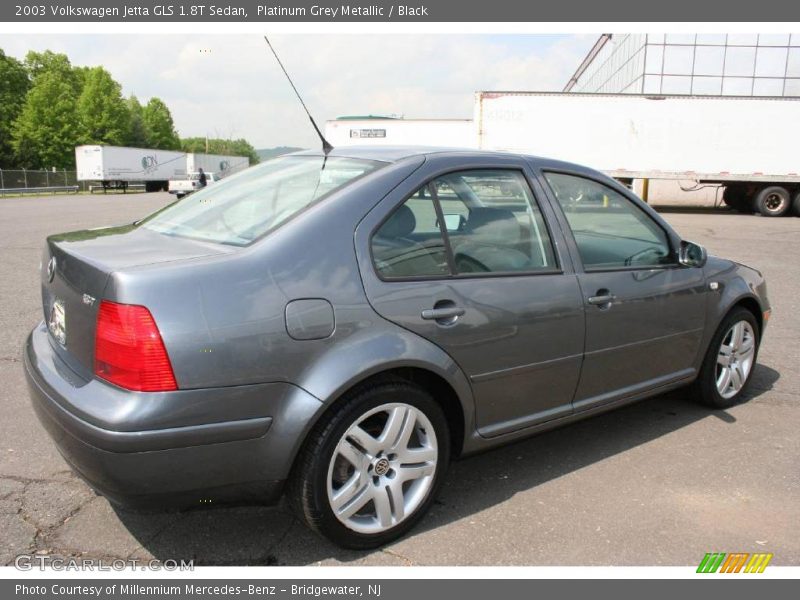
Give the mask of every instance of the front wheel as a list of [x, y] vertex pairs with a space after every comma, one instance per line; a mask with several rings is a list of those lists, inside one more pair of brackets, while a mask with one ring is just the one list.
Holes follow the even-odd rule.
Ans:
[[748, 385], [756, 362], [760, 341], [759, 326], [754, 316], [749, 310], [740, 307], [735, 309], [724, 319], [713, 338], [694, 386], [695, 397], [702, 403], [715, 408], [727, 408], [735, 404]]
[[347, 397], [314, 428], [298, 459], [288, 484], [287, 494], [294, 511], [311, 528], [341, 546], [356, 549], [366, 549], [381, 546], [403, 535], [412, 528], [429, 508], [442, 481], [449, 461], [450, 439], [446, 420], [441, 408], [425, 390], [408, 383], [390, 381], [367, 387]]

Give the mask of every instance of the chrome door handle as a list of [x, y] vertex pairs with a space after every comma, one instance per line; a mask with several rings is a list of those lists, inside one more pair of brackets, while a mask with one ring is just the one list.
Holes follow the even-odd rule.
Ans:
[[615, 300], [616, 300], [616, 296], [609, 294], [604, 294], [602, 295], [593, 296], [588, 298], [588, 303], [592, 305], [600, 306], [609, 305]]
[[421, 318], [425, 320], [437, 320], [435, 321], [454, 319], [465, 314], [465, 309], [460, 307], [455, 306], [453, 307], [426, 309], [422, 311]]

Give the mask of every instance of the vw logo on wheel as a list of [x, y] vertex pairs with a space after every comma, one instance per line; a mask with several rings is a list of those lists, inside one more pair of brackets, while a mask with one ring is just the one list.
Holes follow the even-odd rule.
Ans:
[[50, 259], [47, 265], [47, 270], [48, 282], [52, 282], [56, 271], [57, 263], [55, 256], [50, 258]]
[[390, 465], [389, 461], [385, 458], [382, 458], [376, 462], [374, 467], [374, 471], [376, 475], [381, 476], [385, 475], [389, 471]]

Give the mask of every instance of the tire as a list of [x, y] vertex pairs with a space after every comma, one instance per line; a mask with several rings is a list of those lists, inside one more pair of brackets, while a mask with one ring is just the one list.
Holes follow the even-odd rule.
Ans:
[[[313, 530], [342, 547], [353, 549], [370, 549], [384, 545], [402, 536], [415, 526], [431, 505], [442, 483], [450, 458], [450, 435], [443, 411], [428, 392], [412, 384], [401, 381], [386, 381], [361, 388], [344, 397], [334, 410], [329, 411], [312, 430], [297, 459], [287, 485], [287, 496], [294, 513]], [[403, 455], [415, 451], [419, 454], [403, 464]], [[394, 418], [399, 427], [390, 427], [390, 415]], [[381, 440], [387, 433], [396, 443]], [[336, 504], [337, 495], [345, 497]]]
[[[760, 332], [756, 318], [750, 311], [742, 307], [737, 307], [732, 310], [721, 323], [710, 343], [699, 374], [693, 385], [693, 394], [696, 400], [710, 407], [720, 409], [729, 408], [737, 402], [750, 383], [757, 359], [760, 342]], [[721, 371], [727, 368], [739, 374], [732, 377], [726, 385]], [[741, 327], [745, 338], [736, 348], [736, 340], [731, 337], [737, 335], [736, 327]], [[750, 351], [744, 352], [747, 347], [746, 340], [750, 337]], [[728, 367], [720, 363], [721, 358], [730, 362]], [[736, 355], [732, 361], [730, 357], [731, 348]], [[723, 355], [723, 347], [728, 348], [727, 357]], [[737, 378], [741, 383], [737, 387]]]
[[780, 186], [770, 186], [760, 191], [756, 197], [755, 202], [755, 206], [758, 212], [764, 216], [771, 217], [778, 217], [786, 215], [791, 208], [792, 204], [789, 192], [784, 188]]
[[792, 207], [794, 215], [800, 217], [800, 187], [794, 193]]
[[747, 188], [736, 186], [730, 186], [725, 188], [723, 195], [723, 202], [732, 209], [740, 213], [751, 214], [754, 212], [753, 207], [753, 198], [747, 194]]

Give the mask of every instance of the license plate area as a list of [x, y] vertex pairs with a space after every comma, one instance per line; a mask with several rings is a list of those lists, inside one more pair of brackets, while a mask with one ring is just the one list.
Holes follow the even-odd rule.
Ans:
[[51, 307], [48, 319], [48, 330], [55, 340], [62, 346], [66, 347], [66, 320], [64, 302], [59, 299], [55, 299]]

